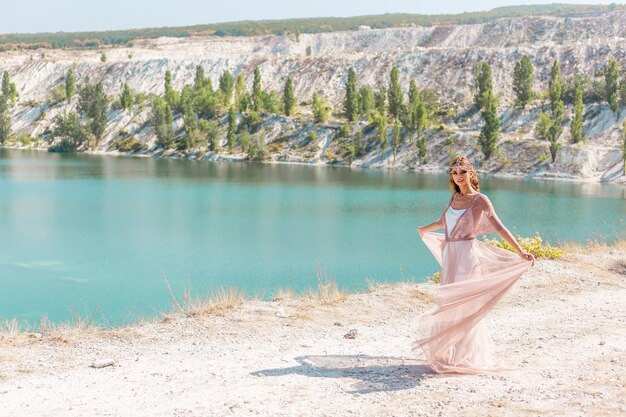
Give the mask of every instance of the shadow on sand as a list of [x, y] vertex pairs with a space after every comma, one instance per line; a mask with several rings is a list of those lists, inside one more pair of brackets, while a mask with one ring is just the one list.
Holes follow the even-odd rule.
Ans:
[[436, 375], [427, 365], [416, 364], [417, 360], [398, 357], [373, 356], [365, 355], [308, 355], [293, 358], [301, 365], [285, 368], [269, 369], [252, 372], [251, 374], [257, 376], [279, 376], [294, 374], [310, 377], [335, 378], [352, 378], [359, 381], [346, 393], [363, 394], [386, 391], [396, 391], [414, 388], [425, 376]]

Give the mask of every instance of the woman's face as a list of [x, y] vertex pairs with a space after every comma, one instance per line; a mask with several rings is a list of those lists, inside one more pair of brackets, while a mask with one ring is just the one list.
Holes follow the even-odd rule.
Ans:
[[455, 184], [460, 185], [464, 184], [469, 187], [470, 185], [470, 172], [466, 168], [457, 166], [450, 169], [450, 174]]

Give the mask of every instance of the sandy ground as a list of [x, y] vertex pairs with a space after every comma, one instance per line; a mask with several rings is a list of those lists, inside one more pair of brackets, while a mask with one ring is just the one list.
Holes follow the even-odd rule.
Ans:
[[[71, 332], [67, 334], [3, 336], [0, 340], [0, 417], [9, 416], [465, 416], [626, 416], [626, 244], [616, 246], [577, 248], [560, 261], [542, 261], [520, 280], [487, 320], [502, 358], [519, 369], [494, 375], [480, 376], [435, 375], [412, 355], [410, 348], [416, 316], [432, 305], [432, 284], [401, 284], [377, 287], [367, 293], [350, 295], [346, 300], [328, 304], [302, 299], [267, 302], [253, 300], [218, 316], [186, 318], [180, 316], [115, 330]], [[95, 369], [93, 362], [112, 359], [114, 365]], [[352, 328], [358, 332], [353, 340], [344, 337]]]

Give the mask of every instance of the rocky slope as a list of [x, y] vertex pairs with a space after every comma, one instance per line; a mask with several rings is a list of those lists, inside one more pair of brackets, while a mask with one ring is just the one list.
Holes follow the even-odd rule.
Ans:
[[[320, 93], [335, 107], [340, 107], [349, 66], [356, 68], [359, 85], [369, 84], [375, 87], [388, 80], [390, 68], [397, 66], [400, 71], [400, 82], [407, 87], [412, 78], [422, 87], [428, 87], [440, 94], [439, 101], [453, 104], [461, 115], [469, 109], [472, 100], [473, 66], [482, 60], [492, 63], [495, 92], [500, 95], [502, 131], [500, 142], [501, 155], [481, 165], [484, 171], [504, 174], [626, 182], [622, 172], [620, 129], [626, 110], [616, 119], [604, 105], [589, 105], [585, 108], [587, 144], [568, 144], [569, 132], [567, 126], [561, 138], [563, 144], [555, 164], [550, 163], [547, 142], [538, 139], [533, 131], [540, 109], [536, 107], [527, 111], [513, 109], [512, 75], [515, 62], [527, 53], [535, 66], [535, 88], [546, 89], [552, 60], [559, 57], [564, 78], [579, 73], [592, 77], [605, 67], [610, 57], [617, 59], [622, 69], [626, 63], [626, 12], [569, 17], [533, 17], [506, 19], [475, 25], [416, 27], [300, 35], [298, 39], [278, 36], [246, 37], [196, 37], [183, 39], [165, 38], [135, 42], [133, 47], [106, 49], [108, 60], [104, 63], [100, 61], [101, 50], [63, 50], [9, 51], [0, 53], [0, 71], [8, 70], [20, 93], [20, 104], [12, 110], [13, 132], [37, 138], [51, 125], [55, 113], [75, 107], [76, 103], [51, 106], [46, 104], [51, 88], [62, 83], [69, 68], [74, 65], [78, 80], [103, 81], [107, 94], [118, 95], [125, 81], [134, 90], [162, 95], [164, 72], [170, 69], [175, 89], [192, 83], [196, 65], [202, 65], [215, 86], [223, 70], [244, 75], [247, 85], [251, 88], [253, 68], [260, 67], [265, 89], [280, 90], [287, 75], [292, 75], [299, 101], [308, 101], [314, 92]], [[444, 120], [428, 131], [430, 163], [422, 166], [417, 160], [413, 146], [407, 143], [400, 148], [394, 160], [390, 151], [383, 156], [377, 146], [370, 146], [368, 154], [352, 163], [357, 166], [406, 169], [441, 169], [446, 165], [452, 152], [469, 154], [477, 161], [483, 158], [476, 141], [481, 126], [478, 115], [466, 114]], [[268, 142], [279, 141], [272, 149], [272, 160], [316, 163], [347, 163], [335, 138], [340, 124], [315, 125], [300, 118], [269, 117], [264, 123]], [[110, 111], [106, 135], [97, 150], [106, 152], [122, 130], [146, 144], [149, 154], [162, 154], [154, 145], [155, 132], [147, 122], [151, 112], [136, 108], [134, 112]], [[216, 154], [201, 148], [189, 154], [172, 156], [214, 159], [242, 159], [244, 155]], [[363, 134], [366, 142], [376, 134], [365, 127]], [[310, 141], [306, 138], [313, 129], [319, 133], [316, 140]], [[300, 107], [305, 119], [309, 107]], [[352, 128], [352, 133], [363, 128], [362, 124]], [[180, 128], [182, 120], [176, 119], [174, 124]]]

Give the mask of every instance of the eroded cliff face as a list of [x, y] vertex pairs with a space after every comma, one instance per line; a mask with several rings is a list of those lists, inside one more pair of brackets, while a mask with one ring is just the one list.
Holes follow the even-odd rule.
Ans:
[[[225, 68], [235, 75], [242, 74], [250, 89], [255, 66], [261, 69], [264, 89], [281, 90], [287, 75], [292, 75], [298, 101], [308, 101], [314, 92], [324, 96], [336, 108], [341, 106], [348, 67], [355, 67], [359, 86], [368, 84], [377, 89], [383, 82], [387, 84], [391, 67], [398, 66], [401, 82], [406, 89], [411, 80], [438, 93], [442, 102], [452, 103], [461, 113], [470, 108], [472, 100], [472, 69], [478, 61], [491, 62], [495, 93], [500, 95], [500, 112], [502, 127], [499, 156], [481, 165], [486, 172], [591, 179], [625, 182], [621, 173], [620, 128], [626, 109], [618, 119], [603, 105], [586, 106], [585, 132], [588, 139], [584, 144], [569, 144], [569, 131], [566, 126], [561, 140], [563, 144], [555, 163], [551, 163], [546, 143], [532, 133], [540, 109], [513, 110], [512, 74], [515, 61], [528, 54], [535, 67], [535, 89], [546, 89], [552, 60], [559, 57], [563, 77], [579, 73], [592, 76], [605, 67], [610, 58], [616, 58], [623, 72], [626, 61], [626, 12], [613, 13], [565, 18], [543, 17], [503, 19], [483, 24], [352, 31], [284, 37], [202, 37], [182, 39], [166, 38], [138, 41], [131, 47], [106, 49], [107, 63], [99, 61], [102, 50], [80, 51], [54, 50], [0, 52], [0, 71], [8, 70], [20, 93], [20, 104], [12, 110], [13, 132], [37, 137], [50, 127], [54, 115], [61, 111], [75, 108], [76, 103], [49, 106], [45, 103], [51, 89], [62, 82], [72, 64], [79, 83], [88, 77], [92, 82], [103, 81], [107, 94], [118, 95], [124, 82], [134, 90], [162, 95], [164, 74], [168, 68], [172, 73], [174, 89], [193, 82], [196, 65], [202, 65], [215, 86]], [[452, 148], [458, 154], [467, 153], [480, 160], [482, 155], [476, 143], [481, 124], [476, 113], [465, 117], [451, 118], [427, 131], [430, 163], [422, 165], [417, 160], [414, 147], [407, 141], [394, 156], [371, 145], [365, 157], [352, 161], [356, 165], [405, 169], [437, 169], [446, 165]], [[280, 145], [272, 147], [274, 160], [346, 163], [346, 158], [328, 155], [341, 145], [333, 142], [339, 127], [335, 124], [317, 125], [297, 119], [271, 117], [264, 122], [268, 143], [280, 138]], [[149, 147], [154, 145], [155, 134], [149, 123], [149, 109], [131, 112], [111, 111], [105, 136], [97, 150], [107, 150], [122, 129]], [[243, 155], [218, 155], [201, 149], [179, 156], [215, 159], [238, 158]], [[321, 131], [317, 139], [302, 147], [303, 140], [312, 130]], [[375, 136], [366, 127], [363, 133], [365, 141]], [[174, 126], [182, 125], [179, 117]], [[356, 125], [353, 132], [365, 126]]]

